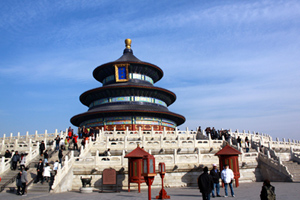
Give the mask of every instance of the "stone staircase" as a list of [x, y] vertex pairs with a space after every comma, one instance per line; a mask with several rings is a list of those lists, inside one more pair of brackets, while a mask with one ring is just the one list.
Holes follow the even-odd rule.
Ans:
[[298, 162], [289, 161], [286, 161], [282, 163], [287, 167], [289, 172], [293, 175], [292, 181], [295, 182], [300, 182], [300, 164], [296, 163]]
[[[10, 184], [14, 182], [15, 182], [15, 180], [19, 171], [20, 170], [10, 170], [10, 169], [6, 171], [6, 173], [1, 176], [0, 188], [0, 192], [1, 192], [6, 189], [4, 188], [9, 188]], [[15, 188], [11, 188], [12, 192], [14, 189]]]

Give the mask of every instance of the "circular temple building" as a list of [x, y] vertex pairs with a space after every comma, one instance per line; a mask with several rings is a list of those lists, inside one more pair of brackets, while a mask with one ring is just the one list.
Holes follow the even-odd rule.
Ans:
[[185, 122], [185, 117], [169, 111], [168, 106], [172, 104], [176, 99], [176, 95], [171, 91], [158, 87], [152, 86], [163, 77], [163, 71], [157, 66], [140, 60], [134, 56], [131, 47], [131, 39], [125, 39], [126, 47], [121, 57], [115, 61], [104, 64], [99, 66], [92, 72], [95, 79], [103, 84], [103, 86], [84, 92], [80, 97], [81, 103], [89, 107], [88, 111], [77, 115], [71, 118], [71, 123], [76, 126], [82, 126], [102, 129], [110, 131], [115, 129], [121, 131], [127, 129], [133, 131], [141, 129], [142, 131], [151, 130], [151, 129], [159, 131], [166, 130], [171, 131]]

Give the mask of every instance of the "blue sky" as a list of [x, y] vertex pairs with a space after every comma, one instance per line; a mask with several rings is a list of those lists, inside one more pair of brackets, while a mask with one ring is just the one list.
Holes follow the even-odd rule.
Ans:
[[51, 1], [16, 1], [0, 1], [0, 89], [1, 93], [0, 104], [0, 135], [20, 132], [33, 134], [35, 130], [52, 132], [56, 129], [63, 130], [71, 125], [69, 120], [72, 116], [86, 111], [87, 107], [80, 103], [79, 96], [87, 90], [102, 86], [92, 76], [92, 71], [99, 65], [118, 59], [123, 53], [125, 38], [131, 38], [134, 55], [141, 60], [158, 65], [164, 72], [164, 77], [155, 85], [173, 91], [177, 96], [177, 101], [169, 107], [171, 111], [184, 115], [187, 121], [179, 129], [213, 126], [217, 128], [247, 130], [266, 133], [281, 138], [300, 139], [300, 33], [300, 2], [291, 0], [277, 1], [166, 1], [75, 1], [71, 0]]

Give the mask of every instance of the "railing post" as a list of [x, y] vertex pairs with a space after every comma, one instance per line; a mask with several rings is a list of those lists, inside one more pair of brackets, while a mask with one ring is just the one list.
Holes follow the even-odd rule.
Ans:
[[30, 141], [29, 140], [29, 132], [27, 130], [25, 138], [26, 142]]
[[129, 131], [127, 126], [126, 128], [126, 133], [127, 137], [129, 135]]
[[10, 137], [9, 141], [12, 142], [13, 138], [13, 133], [10, 133]]
[[110, 148], [109, 147], [109, 137], [106, 137], [106, 149]]
[[142, 146], [145, 147], [146, 138], [144, 134], [142, 137]]
[[179, 128], [175, 127], [175, 136], [178, 136], [178, 129]]
[[5, 149], [5, 140], [2, 140], [1, 152], [2, 151], [6, 150]]
[[121, 163], [122, 167], [123, 166], [125, 165], [124, 160], [125, 154], [125, 150], [122, 150]]
[[31, 160], [32, 160], [32, 147], [30, 145], [29, 149], [29, 153], [27, 157], [27, 162]]
[[125, 136], [124, 139], [124, 149], [127, 150], [128, 142], [128, 136]]
[[45, 139], [48, 138], [48, 134], [46, 129], [45, 131], [44, 136]]
[[18, 149], [18, 140], [17, 138], [14, 142], [14, 148], [17, 149]]
[[38, 138], [38, 131], [36, 129], [35, 133], [35, 137], [34, 137], [36, 141]]
[[143, 134], [142, 133], [141, 127], [139, 127], [138, 133], [139, 137], [142, 137]]
[[5, 158], [4, 155], [1, 159], [1, 169], [0, 173], [4, 172], [5, 166]]
[[163, 135], [165, 138], [167, 134], [166, 131], [166, 127], [164, 127], [163, 130]]
[[267, 149], [267, 158], [270, 159], [271, 158], [270, 153], [269, 149], [268, 151]]
[[201, 157], [201, 151], [199, 147], [198, 149], [198, 153], [197, 151], [198, 155], [198, 163], [200, 164], [202, 162]]
[[[95, 166], [98, 166], [99, 154], [99, 150], [96, 151], [95, 160]], [[72, 150], [72, 152], [73, 152], [73, 151]]]
[[177, 164], [177, 149], [174, 149], [174, 164]]
[[[114, 126], [113, 129], [113, 138], [116, 138], [117, 134], [116, 130], [116, 126]], [[127, 126], [126, 129], [128, 128]]]

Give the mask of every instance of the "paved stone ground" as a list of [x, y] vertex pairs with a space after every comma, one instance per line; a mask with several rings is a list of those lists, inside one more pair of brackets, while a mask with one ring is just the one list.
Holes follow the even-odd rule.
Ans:
[[[26, 200], [34, 199], [51, 200], [55, 199], [58, 200], [64, 199], [85, 200], [123, 200], [147, 200], [148, 195], [147, 190], [143, 190], [139, 194], [135, 189], [129, 193], [125, 190], [124, 190], [119, 193], [111, 193], [107, 192], [103, 193], [96, 192], [96, 191], [90, 194], [82, 194], [75, 191], [56, 194], [48, 193], [29, 193], [26, 197], [18, 196], [14, 194], [3, 191], [0, 195], [0, 199], [7, 200], [21, 199]], [[228, 199], [251, 200], [260, 199], [259, 196], [262, 184], [262, 182], [257, 182], [255, 183], [244, 183], [240, 185], [240, 187], [234, 189], [236, 197], [234, 198], [230, 197], [226, 198], [222, 197], [216, 198], [211, 198], [218, 200]], [[300, 183], [273, 182], [272, 185], [275, 186], [275, 192], [278, 200], [282, 199], [285, 200], [293, 200], [300, 199]], [[198, 200], [202, 199], [200, 194], [198, 188], [186, 187], [188, 188], [166, 188], [168, 195], [170, 195], [172, 200]], [[159, 189], [152, 189], [152, 199], [155, 199], [155, 196], [159, 194]], [[221, 195], [224, 195], [224, 190], [225, 189], [221, 188]]]

